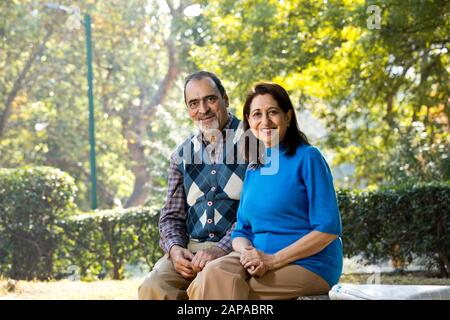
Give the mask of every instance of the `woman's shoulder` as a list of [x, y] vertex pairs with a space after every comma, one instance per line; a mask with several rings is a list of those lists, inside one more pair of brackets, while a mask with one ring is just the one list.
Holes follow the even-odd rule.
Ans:
[[296, 155], [303, 158], [304, 157], [312, 158], [317, 157], [322, 157], [322, 154], [320, 150], [316, 147], [312, 145], [308, 144], [301, 144], [297, 147], [296, 154]]

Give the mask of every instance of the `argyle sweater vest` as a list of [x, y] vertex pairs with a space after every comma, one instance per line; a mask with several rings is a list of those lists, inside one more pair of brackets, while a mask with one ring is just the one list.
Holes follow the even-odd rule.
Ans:
[[177, 151], [181, 160], [178, 167], [183, 176], [187, 208], [187, 230], [189, 238], [200, 242], [209, 241], [218, 242], [226, 233], [236, 220], [236, 215], [239, 204], [240, 195], [247, 166], [237, 157], [239, 136], [242, 132], [239, 119], [233, 116], [230, 127], [226, 132], [226, 136], [223, 142], [222, 155], [215, 164], [210, 161], [208, 154], [205, 150], [206, 145], [195, 135], [183, 142]]

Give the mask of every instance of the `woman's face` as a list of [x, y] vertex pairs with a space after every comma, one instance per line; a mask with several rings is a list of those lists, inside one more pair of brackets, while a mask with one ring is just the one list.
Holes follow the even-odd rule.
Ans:
[[290, 110], [285, 114], [271, 94], [264, 94], [262, 95], [258, 95], [254, 97], [250, 105], [250, 111], [247, 118], [250, 128], [255, 136], [264, 143], [266, 147], [272, 147], [283, 141], [292, 116], [292, 111]]

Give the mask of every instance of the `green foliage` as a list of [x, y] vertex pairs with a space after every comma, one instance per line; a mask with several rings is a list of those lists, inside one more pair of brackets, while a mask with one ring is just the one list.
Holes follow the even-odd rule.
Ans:
[[357, 193], [343, 190], [338, 192], [338, 199], [342, 216], [344, 253], [348, 258], [359, 254], [369, 262], [374, 263], [387, 259], [392, 259], [396, 267], [403, 268], [416, 257], [426, 258], [431, 264], [440, 268], [441, 275], [448, 277], [450, 270], [450, 181], [446, 182], [410, 185], [405, 185], [392, 189], [381, 190], [376, 192], [365, 192]]
[[[101, 2], [89, 0], [76, 2], [60, 0], [59, 4], [77, 7], [82, 14], [89, 13], [92, 17], [92, 44], [94, 83], [94, 95], [99, 208], [111, 208], [126, 203], [135, 188], [134, 181], [141, 177], [145, 181], [141, 189], [150, 190], [145, 198], [153, 205], [160, 197], [157, 193], [161, 187], [161, 177], [165, 177], [168, 157], [165, 151], [168, 147], [175, 149], [171, 138], [175, 134], [167, 135], [165, 130], [153, 130], [153, 127], [176, 128], [185, 126], [188, 114], [179, 110], [184, 107], [179, 76], [186, 59], [189, 36], [181, 37], [183, 14], [176, 6], [178, 16], [173, 17], [164, 2], [155, 0], [107, 1]], [[0, 120], [8, 109], [10, 114], [5, 125], [4, 135], [0, 134], [0, 162], [2, 167], [15, 167], [23, 165], [48, 165], [60, 168], [74, 177], [79, 190], [76, 200], [77, 205], [85, 211], [90, 207], [89, 190], [90, 168], [89, 160], [88, 107], [86, 91], [85, 31], [82, 25], [77, 28], [70, 28], [69, 19], [74, 17], [61, 11], [46, 8], [43, 1], [25, 0], [18, 2], [0, 1], [0, 73], [5, 76], [0, 77]], [[173, 44], [175, 68], [168, 73], [169, 57], [169, 43]], [[158, 112], [163, 106], [174, 116], [169, 121]], [[34, 50], [42, 46], [42, 50], [31, 60]], [[13, 99], [7, 108], [5, 102], [13, 94]], [[173, 85], [162, 86], [164, 80]]]
[[[375, 188], [385, 183], [395, 183], [406, 176], [423, 181], [447, 178], [448, 161], [428, 160], [438, 152], [431, 151], [418, 168], [416, 159], [420, 146], [411, 142], [413, 123], [422, 123], [426, 138], [420, 144], [447, 153], [450, 145], [448, 131], [449, 113], [449, 1], [355, 1], [273, 0], [201, 1], [202, 14], [189, 18], [182, 14], [191, 1], [87, 1], [61, 1], [62, 5], [73, 5], [92, 16], [92, 28], [97, 165], [99, 208], [127, 205], [135, 190], [142, 195], [137, 202], [150, 204], [161, 203], [164, 193], [169, 152], [184, 135], [189, 122], [183, 103], [181, 74], [186, 71], [203, 68], [216, 72], [224, 81], [232, 101], [231, 106], [240, 114], [245, 91], [256, 81], [273, 80], [283, 84], [289, 91], [298, 110], [306, 110], [322, 122], [328, 134], [316, 143], [334, 155], [332, 164], [357, 168], [349, 181]], [[0, 1], [0, 74], [0, 118], [8, 114], [0, 140], [0, 162], [4, 168], [25, 165], [50, 165], [72, 174], [79, 190], [76, 203], [83, 210], [89, 209], [89, 151], [84, 28], [68, 28], [69, 16], [63, 12], [47, 9], [40, 0]], [[381, 11], [380, 29], [369, 29], [367, 6], [376, 4]], [[311, 123], [299, 123], [304, 131], [316, 131]], [[398, 150], [401, 145], [411, 149], [409, 153]], [[430, 172], [432, 162], [435, 166], [434, 174]], [[174, 68], [167, 69], [172, 60]], [[386, 175], [392, 163], [391, 173]]]
[[386, 164], [386, 174], [393, 185], [405, 183], [405, 181], [445, 181], [450, 180], [450, 144], [442, 142], [433, 138], [430, 139], [429, 135], [434, 133], [428, 133], [423, 123], [418, 121], [413, 123], [411, 127], [403, 129], [403, 133], [397, 130], [392, 134], [398, 135], [398, 146], [389, 154], [390, 162]]
[[46, 167], [36, 167], [34, 168], [0, 169], [0, 244], [2, 272], [8, 271], [8, 275], [16, 279], [48, 279], [54, 275], [55, 252], [60, 243], [61, 237], [64, 231], [58, 224], [58, 220], [68, 217], [74, 208], [74, 200], [76, 189], [73, 179], [68, 175], [58, 169]]
[[[429, 145], [443, 146], [448, 151], [450, 143], [448, 129], [450, 111], [449, 62], [450, 3], [444, 0], [410, 1], [391, 0], [373, 1], [320, 1], [308, 0], [262, 1], [239, 0], [235, 1], [204, 1], [204, 19], [209, 19], [210, 27], [204, 36], [204, 45], [197, 44], [192, 51], [193, 59], [199, 66], [216, 72], [224, 78], [231, 87], [231, 97], [241, 99], [254, 82], [265, 80], [277, 81], [288, 89], [298, 108], [309, 110], [325, 124], [328, 134], [317, 143], [323, 147], [332, 150], [335, 155], [333, 159], [334, 165], [351, 164], [356, 165], [355, 176], [357, 183], [375, 188], [387, 181], [386, 168], [395, 158], [404, 166], [410, 159], [398, 158], [394, 151], [400, 144], [409, 127], [417, 121], [423, 123]], [[380, 29], [369, 29], [371, 14], [367, 13], [368, 5], [377, 5], [380, 11]], [[428, 178], [416, 171], [418, 180]], [[309, 127], [310, 123], [300, 123], [301, 128]]]
[[104, 277], [108, 274], [114, 279], [124, 279], [124, 264], [139, 264], [144, 260], [150, 269], [162, 255], [162, 251], [159, 246], [158, 213], [157, 208], [147, 207], [137, 207], [135, 208], [98, 211], [80, 214], [59, 222], [60, 227], [65, 230], [64, 239], [64, 244], [59, 250], [62, 267], [61, 271], [70, 269], [70, 266], [76, 266], [73, 270], [78, 272], [82, 279], [91, 280], [97, 277]]

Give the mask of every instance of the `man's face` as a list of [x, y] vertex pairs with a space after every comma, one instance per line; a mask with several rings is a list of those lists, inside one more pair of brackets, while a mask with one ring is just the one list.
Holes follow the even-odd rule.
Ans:
[[190, 117], [201, 131], [211, 130], [213, 129], [218, 130], [222, 130], [228, 119], [227, 106], [228, 108], [228, 96], [222, 97], [213, 80], [208, 77], [206, 77], [199, 80], [192, 80], [187, 83], [185, 91], [186, 102], [189, 112]]

